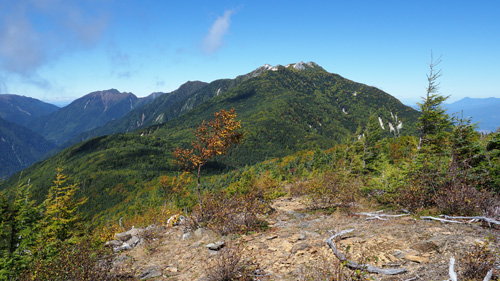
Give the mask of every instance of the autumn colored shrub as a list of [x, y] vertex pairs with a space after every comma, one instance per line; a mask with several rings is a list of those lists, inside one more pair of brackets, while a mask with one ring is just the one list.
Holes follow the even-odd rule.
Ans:
[[428, 166], [423, 166], [420, 170], [411, 171], [408, 175], [408, 180], [407, 184], [402, 186], [399, 191], [400, 195], [398, 199], [399, 206], [414, 211], [435, 206], [434, 200], [434, 196], [439, 187], [439, 183], [442, 179], [441, 174], [434, 169]]
[[206, 227], [222, 235], [234, 233], [242, 233], [258, 229], [266, 225], [263, 216], [270, 211], [269, 204], [257, 196], [257, 193], [254, 192], [246, 194], [234, 194], [230, 196], [220, 191], [206, 194], [202, 197], [202, 204], [198, 206], [194, 209], [189, 221], [192, 228]]
[[318, 177], [312, 179], [308, 182], [304, 184], [304, 193], [306, 197], [305, 202], [308, 208], [313, 209], [321, 209], [335, 207], [350, 207], [355, 201], [361, 185], [359, 178], [351, 177], [348, 173], [342, 172], [336, 172], [328, 171]]
[[467, 253], [461, 258], [459, 259], [458, 263], [461, 267], [460, 274], [464, 280], [482, 280], [486, 275], [488, 271], [492, 269], [496, 261], [495, 257], [495, 253], [489, 248], [489, 241], [486, 241], [486, 243], [476, 243], [472, 250]]
[[472, 169], [465, 169], [460, 166], [458, 162], [451, 162], [444, 172], [440, 172], [435, 168], [424, 167], [423, 169], [412, 172], [409, 176], [409, 185], [400, 190], [399, 204], [403, 207], [414, 211], [429, 208], [434, 208], [443, 213], [451, 215], [473, 215], [484, 214], [490, 208], [494, 194], [486, 189], [486, 184], [487, 176], [480, 177], [474, 173]]

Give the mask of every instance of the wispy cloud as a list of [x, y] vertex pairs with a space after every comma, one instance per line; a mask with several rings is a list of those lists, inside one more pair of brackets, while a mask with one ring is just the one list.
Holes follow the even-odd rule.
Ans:
[[19, 0], [17, 1], [5, 1], [0, 10], [0, 70], [7, 74], [16, 74], [25, 78], [36, 77], [37, 70], [44, 65], [53, 61], [63, 54], [81, 48], [89, 48], [98, 42], [107, 26], [107, 17], [93, 12], [88, 7], [73, 1], [51, 0]]
[[204, 38], [202, 46], [202, 51], [206, 54], [212, 54], [218, 51], [222, 47], [224, 46], [224, 37], [228, 32], [231, 22], [231, 16], [236, 12], [233, 10], [226, 10], [223, 16], [217, 18], [213, 24], [210, 28], [208, 34]]
[[8, 72], [12, 72], [24, 75], [28, 75], [32, 74], [33, 70], [42, 65], [46, 57], [43, 44], [39, 35], [33, 27], [29, 20], [25, 17], [21, 15], [19, 16], [9, 16], [5, 17], [0, 30], [0, 66]]

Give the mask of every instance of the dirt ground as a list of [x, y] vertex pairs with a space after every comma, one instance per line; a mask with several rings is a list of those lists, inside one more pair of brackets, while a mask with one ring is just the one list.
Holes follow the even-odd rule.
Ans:
[[[466, 223], [460, 224], [423, 220], [411, 216], [391, 217], [386, 220], [370, 219], [359, 212], [377, 211], [376, 206], [360, 207], [348, 214], [340, 212], [331, 214], [307, 211], [299, 198], [280, 198], [273, 202], [274, 212], [266, 218], [270, 227], [264, 232], [228, 237], [221, 237], [207, 230], [200, 230], [188, 233], [182, 225], [172, 227], [156, 226], [154, 238], [147, 243], [141, 243], [131, 250], [119, 253], [115, 259], [115, 269], [121, 272], [137, 278], [147, 275], [148, 270], [154, 269], [159, 273], [150, 280], [204, 280], [208, 267], [212, 266], [218, 252], [207, 249], [207, 244], [218, 241], [223, 241], [234, 248], [239, 248], [243, 259], [259, 266], [259, 276], [254, 280], [302, 280], [312, 271], [316, 271], [338, 262], [325, 240], [341, 230], [355, 229], [335, 242], [339, 251], [347, 255], [350, 260], [369, 264], [381, 268], [407, 268], [405, 274], [391, 275], [370, 274], [365, 276], [373, 280], [449, 280], [448, 270], [451, 257], [458, 259], [471, 250], [476, 243], [485, 243], [487, 238], [490, 242], [490, 247], [495, 251], [500, 241], [500, 230], [477, 223]], [[457, 262], [456, 271], [460, 273], [461, 267]]]

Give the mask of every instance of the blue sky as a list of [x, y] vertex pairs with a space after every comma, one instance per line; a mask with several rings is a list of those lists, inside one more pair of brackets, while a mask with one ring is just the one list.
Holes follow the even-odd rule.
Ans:
[[426, 79], [431, 50], [436, 58], [442, 55], [441, 94], [451, 95], [450, 102], [466, 97], [500, 97], [500, 18], [497, 14], [500, 9], [500, 1], [454, 1], [450, 0], [388, 1], [289, 1], [248, 1], [94, 0], [82, 1], [60, 0], [0, 0], [0, 94], [18, 94], [53, 102], [75, 99], [93, 91], [113, 88], [143, 96], [157, 91], [170, 92], [189, 80], [212, 81], [221, 78], [232, 78], [251, 71], [264, 64], [285, 64], [303, 61], [314, 61], [328, 71], [355, 81], [378, 87], [408, 104], [418, 102], [425, 93]]

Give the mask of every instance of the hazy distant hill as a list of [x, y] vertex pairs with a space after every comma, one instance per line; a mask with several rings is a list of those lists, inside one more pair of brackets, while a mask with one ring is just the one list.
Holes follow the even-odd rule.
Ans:
[[2, 94], [0, 97], [0, 117], [8, 121], [16, 123], [25, 126], [37, 119], [38, 117], [46, 115], [51, 113], [59, 109], [57, 106], [47, 103], [41, 101], [33, 98], [22, 96], [16, 95]]
[[[158, 176], [178, 171], [171, 161], [173, 147], [188, 145], [192, 136], [192, 130], [205, 119], [212, 119], [214, 111], [235, 108], [245, 134], [242, 142], [228, 155], [218, 160], [220, 165], [234, 168], [253, 164], [268, 158], [289, 155], [297, 151], [318, 148], [328, 148], [342, 141], [352, 140], [358, 127], [366, 126], [369, 116], [374, 115], [379, 121], [385, 136], [391, 136], [399, 127], [399, 134], [416, 134], [415, 123], [419, 115], [417, 111], [403, 104], [392, 96], [376, 88], [352, 81], [326, 71], [315, 63], [297, 63], [286, 66], [265, 66], [235, 79], [217, 80], [197, 90], [186, 100], [172, 105], [169, 111], [162, 112], [165, 123], [141, 128], [135, 132], [98, 137], [75, 145], [23, 171], [23, 178], [30, 177], [37, 189], [34, 193], [38, 200], [42, 200], [51, 184], [55, 168], [64, 162], [65, 173], [74, 180], [80, 182], [81, 194], [90, 198], [83, 208], [91, 215], [128, 208], [126, 200], [142, 194], [147, 182], [155, 180]], [[154, 106], [168, 95], [163, 95], [150, 105]]]
[[131, 110], [135, 108], [139, 100], [133, 93], [122, 93], [113, 88], [109, 90], [92, 92], [74, 101], [65, 107], [58, 110], [48, 115], [41, 117], [29, 124], [29, 127], [43, 136], [48, 140], [52, 141], [59, 145], [74, 137], [80, 133], [103, 125], [112, 120], [120, 118]]
[[46, 153], [55, 147], [55, 145], [46, 140], [38, 134], [18, 124], [0, 118], [0, 179], [10, 175], [29, 166], [40, 158]]
[[454, 114], [459, 114], [456, 116], [460, 117], [463, 111], [463, 117], [466, 118], [471, 117], [473, 123], [478, 123], [479, 131], [489, 132], [496, 131], [500, 126], [500, 98], [471, 98], [467, 97], [451, 104], [446, 104], [448, 115], [449, 113], [451, 117]]

